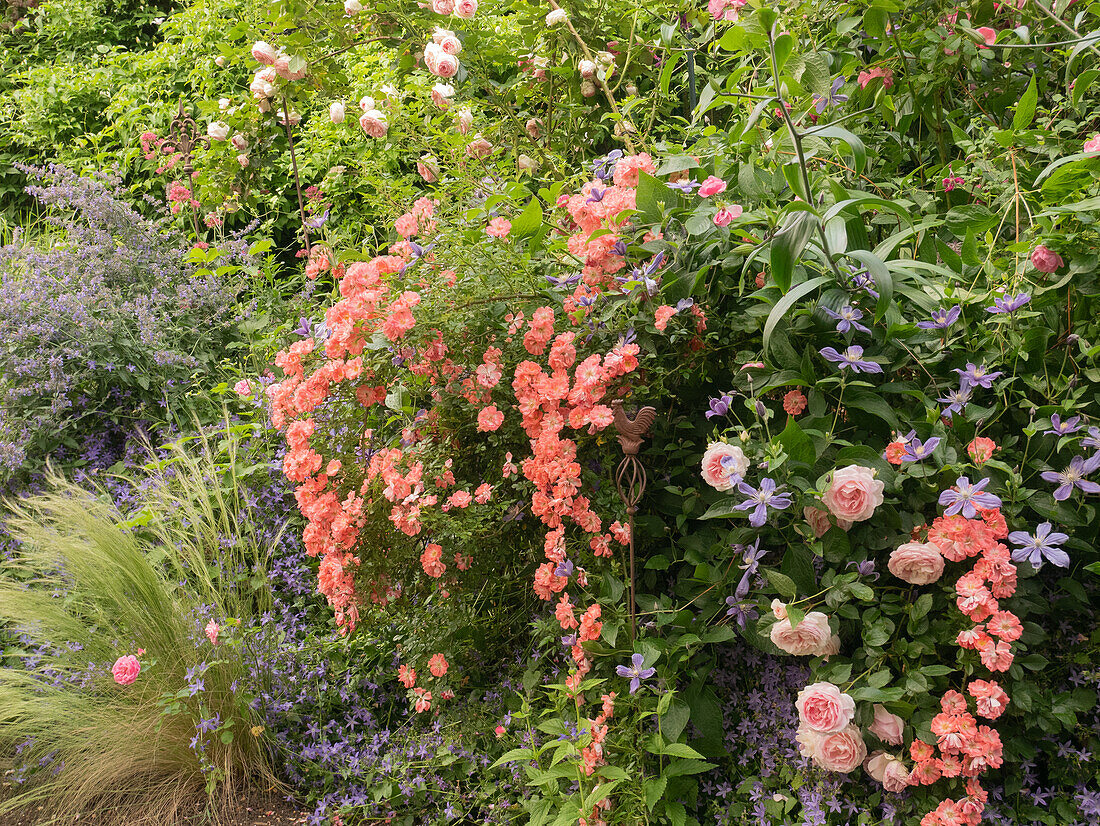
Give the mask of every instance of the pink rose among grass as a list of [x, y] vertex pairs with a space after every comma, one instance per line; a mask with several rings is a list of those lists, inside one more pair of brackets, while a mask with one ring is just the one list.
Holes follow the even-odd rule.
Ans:
[[780, 620], [773, 624], [770, 631], [771, 642], [786, 653], [797, 656], [821, 655], [829, 648], [832, 638], [828, 617], [821, 612], [810, 611], [796, 627], [792, 627], [789, 617]]
[[212, 620], [205, 627], [204, 632], [212, 645], [217, 645], [218, 641], [218, 636], [220, 631], [220, 627], [216, 621]]
[[852, 721], [855, 710], [855, 700], [850, 696], [841, 692], [836, 685], [826, 682], [820, 682], [805, 686], [797, 695], [796, 706], [801, 722], [817, 732], [824, 733], [836, 732], [844, 728]]
[[944, 570], [944, 560], [936, 545], [929, 543], [909, 542], [900, 546], [891, 553], [888, 563], [888, 568], [895, 576], [912, 585], [927, 585], [939, 580]]
[[133, 684], [136, 680], [142, 666], [136, 656], [132, 655], [124, 655], [117, 659], [112, 668], [112, 674], [115, 682], [120, 685], [127, 686]]
[[852, 522], [864, 521], [872, 516], [876, 508], [883, 503], [884, 482], [875, 478], [874, 473], [871, 469], [856, 465], [850, 465], [835, 471], [822, 500], [828, 509], [837, 519]]
[[1040, 244], [1033, 250], [1030, 260], [1037, 270], [1047, 273], [1053, 273], [1066, 264], [1062, 257], [1045, 246]]

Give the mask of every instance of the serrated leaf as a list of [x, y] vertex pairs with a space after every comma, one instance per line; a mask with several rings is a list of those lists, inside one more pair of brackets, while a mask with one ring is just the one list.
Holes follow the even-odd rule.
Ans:
[[766, 575], [772, 586], [778, 591], [780, 595], [793, 600], [797, 595], [797, 586], [793, 579], [778, 571], [771, 569], [766, 569]]

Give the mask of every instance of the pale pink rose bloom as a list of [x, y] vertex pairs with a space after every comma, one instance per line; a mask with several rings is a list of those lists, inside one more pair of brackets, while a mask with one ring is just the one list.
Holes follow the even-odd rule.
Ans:
[[1100, 133], [1096, 133], [1093, 137], [1085, 142], [1082, 150], [1087, 153], [1100, 152]]
[[884, 483], [874, 477], [874, 473], [871, 469], [856, 465], [851, 465], [835, 471], [823, 498], [824, 504], [835, 517], [853, 522], [863, 521], [871, 517], [877, 507], [883, 503], [883, 495]]
[[477, 0], [456, 0], [454, 7], [454, 15], [463, 19], [472, 19], [476, 13], [478, 6]]
[[818, 732], [829, 733], [838, 731], [844, 728], [852, 721], [855, 711], [855, 702], [852, 697], [842, 692], [836, 685], [826, 682], [819, 682], [807, 686], [800, 691], [795, 702], [801, 722]]
[[141, 665], [138, 659], [133, 655], [125, 655], [118, 658], [112, 667], [112, 675], [116, 684], [127, 686], [135, 682], [141, 669]]
[[376, 109], [371, 109], [363, 113], [359, 120], [360, 125], [366, 134], [373, 138], [381, 138], [388, 132], [388, 123], [383, 113]]
[[235, 134], [230, 141], [233, 147], [240, 152], [245, 152], [250, 147], [247, 140], [242, 134]]
[[943, 574], [945, 562], [942, 555], [936, 545], [929, 543], [909, 542], [900, 546], [891, 553], [888, 563], [888, 569], [898, 578], [912, 585], [926, 585], [938, 581]]
[[230, 127], [226, 123], [219, 121], [213, 121], [208, 124], [208, 129], [207, 134], [210, 139], [214, 141], [224, 141], [227, 139]]
[[840, 653], [840, 639], [838, 635], [833, 634], [825, 645], [818, 653], [818, 655], [823, 657], [826, 662], [830, 656]]
[[417, 170], [426, 183], [434, 183], [438, 178], [438, 168], [432, 158], [426, 156], [417, 161]]
[[447, 32], [436, 42], [445, 53], [456, 57], [462, 50], [462, 46], [461, 42], [453, 32]]
[[865, 763], [864, 768], [871, 777], [878, 782], [882, 783], [883, 778], [886, 767], [890, 762], [898, 759], [893, 755], [891, 755], [881, 750], [876, 750], [870, 754]]
[[893, 760], [889, 762], [884, 771], [882, 781], [885, 790], [891, 792], [900, 792], [905, 790], [910, 784], [910, 771], [901, 760]]
[[478, 136], [475, 140], [469, 143], [466, 148], [466, 154], [473, 157], [484, 158], [488, 157], [492, 153], [493, 145], [482, 137]]
[[218, 636], [220, 629], [219, 625], [212, 619], [205, 627], [204, 632], [212, 645], [217, 645]]
[[594, 77], [596, 73], [597, 67], [594, 61], [586, 59], [582, 59], [579, 63], [578, 66], [581, 77], [585, 79], [590, 79]]
[[822, 734], [813, 730], [804, 724], [800, 724], [797, 731], [796, 737], [799, 747], [800, 754], [804, 757], [812, 759], [816, 759], [821, 744]]
[[374, 98], [370, 96], [364, 96], [359, 102], [360, 109], [365, 112], [377, 108], [376, 103]]
[[788, 615], [787, 605], [775, 597], [771, 603], [770, 607], [773, 615], [776, 619], [786, 619]]
[[250, 91], [256, 99], [271, 98], [275, 92], [274, 82], [276, 78], [275, 69], [268, 67], [256, 73], [250, 85]]
[[450, 105], [450, 98], [454, 95], [455, 91], [454, 87], [449, 84], [436, 83], [431, 90], [431, 98], [434, 104], [442, 109], [447, 109]]
[[975, 31], [981, 35], [986, 45], [993, 45], [996, 41], [997, 31], [989, 27], [978, 27]]
[[458, 59], [453, 55], [443, 52], [436, 63], [434, 69], [430, 69], [432, 73], [445, 79], [453, 77], [457, 73], [459, 65]]
[[715, 176], [709, 176], [699, 188], [698, 193], [701, 197], [710, 197], [721, 193], [725, 191], [727, 187], [726, 182]]
[[904, 721], [898, 716], [889, 712], [880, 704], [874, 704], [874, 720], [868, 730], [882, 741], [891, 745], [901, 745], [903, 739]]
[[464, 108], [456, 111], [457, 127], [460, 133], [464, 135], [468, 134], [472, 126], [474, 117], [472, 111], [468, 108]]
[[806, 506], [803, 511], [804, 517], [814, 533], [815, 537], [821, 537], [830, 529], [831, 525], [828, 512], [821, 509], [810, 506]]
[[820, 612], [812, 611], [793, 629], [789, 618], [782, 619], [773, 624], [770, 630], [771, 641], [784, 652], [796, 656], [820, 655], [830, 643], [832, 635], [827, 616]]
[[564, 9], [559, 8], [553, 9], [545, 16], [545, 24], [549, 27], [553, 27], [565, 22], [568, 18], [567, 13]]
[[249, 167], [249, 156], [243, 153], [239, 153], [236, 158], [239, 165], [243, 168]]
[[[743, 477], [749, 468], [749, 461], [740, 447], [723, 442], [716, 442], [710, 444], [703, 456], [702, 463], [702, 478], [711, 486], [717, 490], [724, 491], [732, 489], [734, 485], [731, 476]], [[724, 466], [722, 459], [727, 460]]]
[[224, 56], [219, 55], [214, 60], [215, 64], [220, 68], [224, 67], [226, 64], [226, 60]]
[[1065, 262], [1062, 257], [1043, 245], [1039, 245], [1034, 249], [1030, 260], [1037, 270], [1048, 273], [1052, 273], [1063, 266]]
[[276, 61], [277, 53], [273, 46], [263, 41], [258, 41], [252, 47], [251, 51], [252, 57], [260, 63], [269, 66], [273, 65]]
[[344, 5], [345, 15], [352, 16], [361, 12], [364, 8], [360, 0], [345, 0]]
[[529, 174], [534, 172], [538, 167], [538, 163], [536, 160], [525, 154], [520, 154], [517, 158], [517, 169], [521, 172]]
[[246, 379], [242, 379], [234, 385], [234, 391], [241, 397], [248, 398], [252, 393], [252, 388], [250, 382]]
[[340, 124], [344, 122], [346, 115], [345, 107], [342, 101], [334, 101], [329, 108], [330, 121], [334, 124]]
[[580, 89], [583, 97], [588, 98], [595, 96], [597, 89], [596, 84], [590, 80], [583, 80]]
[[851, 772], [862, 764], [868, 753], [860, 731], [856, 726], [850, 725], [840, 731], [823, 735], [814, 760], [824, 769], [843, 773]]
[[432, 8], [435, 13], [443, 15], [451, 15], [454, 9], [454, 0], [432, 0]]

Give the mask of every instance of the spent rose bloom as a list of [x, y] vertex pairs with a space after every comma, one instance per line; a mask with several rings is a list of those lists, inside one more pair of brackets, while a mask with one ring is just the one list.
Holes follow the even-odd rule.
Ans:
[[213, 121], [208, 124], [208, 129], [207, 134], [210, 139], [216, 141], [225, 141], [228, 136], [230, 128], [228, 124], [220, 121]]
[[140, 671], [141, 667], [139, 660], [133, 655], [125, 655], [118, 658], [112, 667], [112, 675], [116, 684], [127, 686], [135, 682]]
[[258, 41], [252, 46], [251, 53], [253, 58], [260, 63], [269, 66], [273, 66], [276, 60], [277, 54], [275, 49], [269, 44], [263, 41]]
[[944, 570], [944, 559], [936, 545], [931, 543], [909, 542], [900, 546], [891, 553], [888, 563], [888, 568], [895, 576], [912, 585], [927, 585], [939, 580]]
[[792, 628], [789, 617], [782, 619], [773, 624], [770, 631], [771, 641], [784, 652], [797, 656], [820, 655], [829, 647], [832, 634], [827, 616], [821, 612], [810, 611], [796, 627]]
[[731, 490], [735, 484], [733, 477], [744, 477], [749, 467], [749, 461], [740, 447], [723, 442], [716, 442], [710, 444], [704, 454], [702, 462], [702, 477], [706, 482], [717, 490], [722, 491]]
[[818, 745], [817, 753], [814, 759], [825, 770], [845, 773], [851, 772], [862, 764], [867, 755], [867, 750], [860, 730], [854, 725], [850, 725], [840, 731], [823, 735]]
[[1037, 270], [1047, 273], [1053, 273], [1066, 264], [1061, 256], [1044, 246], [1040, 244], [1033, 251], [1031, 255], [1031, 261]]
[[709, 176], [699, 188], [698, 193], [701, 197], [710, 197], [721, 193], [725, 191], [727, 187], [726, 182], [715, 176]]
[[823, 495], [823, 502], [829, 510], [837, 519], [852, 522], [864, 521], [872, 516], [876, 508], [883, 503], [884, 482], [874, 478], [874, 473], [871, 469], [857, 465], [850, 465], [834, 472], [828, 488]]
[[895, 793], [904, 791], [910, 784], [910, 771], [902, 761], [895, 759], [888, 763], [883, 773], [882, 783], [886, 791]]
[[900, 745], [903, 741], [904, 721], [897, 715], [890, 713], [880, 704], [874, 704], [874, 719], [868, 730], [882, 741], [891, 745]]
[[581, 59], [578, 64], [578, 69], [580, 74], [583, 79], [590, 79], [595, 76], [597, 69], [596, 63], [594, 61], [587, 59]]
[[844, 728], [851, 722], [855, 712], [855, 700], [850, 696], [841, 692], [836, 685], [826, 682], [819, 682], [807, 686], [798, 693], [796, 704], [800, 721], [812, 729], [822, 733], [836, 732]]

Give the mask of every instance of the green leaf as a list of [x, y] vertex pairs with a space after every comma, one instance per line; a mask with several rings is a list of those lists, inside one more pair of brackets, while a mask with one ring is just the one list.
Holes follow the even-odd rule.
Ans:
[[780, 595], [793, 600], [797, 595], [797, 586], [793, 579], [786, 575], [772, 569], [766, 569], [766, 575], [772, 586], [778, 591]]
[[844, 406], [868, 413], [888, 424], [892, 429], [897, 430], [899, 426], [896, 412], [893, 406], [877, 393], [863, 389], [853, 388], [846, 392], [843, 401]]
[[1028, 128], [1033, 121], [1038, 98], [1036, 78], [1033, 74], [1027, 88], [1017, 104], [1012, 123], [1013, 129], [1018, 131]]
[[817, 217], [807, 212], [799, 211], [790, 215], [787, 221], [772, 239], [770, 250], [770, 270], [772, 278], [784, 293], [790, 288], [794, 265], [817, 225]]
[[646, 780], [644, 785], [646, 805], [648, 810], [652, 811], [657, 802], [663, 795], [669, 779], [663, 775], [662, 776]]
[[788, 422], [784, 430], [776, 437], [776, 441], [782, 446], [792, 461], [803, 463], [812, 466], [817, 458], [813, 442], [801, 429], [794, 417], [789, 417]]
[[668, 187], [665, 183], [643, 171], [639, 175], [639, 181], [636, 198], [636, 205], [645, 222], [649, 224], [658, 225], [662, 223], [665, 210], [678, 203], [677, 192]]
[[736, 505], [740, 503], [730, 497], [719, 501], [710, 506], [706, 512], [699, 519], [704, 520], [741, 516], [745, 516], [745, 512], [736, 510]]
[[875, 253], [865, 250], [853, 249], [846, 254], [863, 264], [874, 279], [876, 288], [879, 293], [874, 317], [876, 321], [881, 319], [890, 305], [893, 297], [893, 278], [885, 263]]
[[762, 338], [763, 352], [766, 359], [772, 335], [777, 324], [787, 313], [796, 302], [817, 288], [829, 283], [833, 283], [832, 277], [823, 275], [815, 277], [793, 287], [776, 303], [769, 315], [764, 328]]
[[660, 718], [660, 731], [666, 739], [673, 741], [677, 739], [683, 731], [690, 718], [690, 710], [687, 704], [681, 700], [673, 703], [666, 713]]
[[511, 224], [511, 234], [516, 237], [525, 237], [535, 234], [542, 225], [543, 221], [543, 213], [541, 205], [537, 198], [531, 198], [522, 212]]
[[665, 746], [661, 753], [667, 756], [697, 759], [702, 760], [704, 756], [686, 744], [674, 742]]
[[862, 140], [851, 132], [841, 127], [833, 125], [829, 125], [818, 128], [812, 128], [803, 133], [803, 137], [824, 138], [832, 138], [840, 140], [847, 145], [853, 157], [853, 161], [856, 173], [860, 174], [864, 171], [867, 161], [867, 152], [866, 147]]
[[670, 762], [669, 766], [663, 772], [664, 776], [671, 777], [695, 774], [705, 772], [716, 767], [716, 764], [694, 759], [678, 759]]
[[922, 594], [910, 607], [910, 618], [915, 621], [920, 619], [927, 615], [932, 608], [933, 598], [931, 594]]
[[532, 750], [529, 748], [516, 748], [507, 752], [492, 764], [489, 768], [496, 768], [504, 764], [521, 760], [532, 758]]

